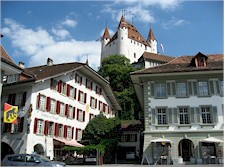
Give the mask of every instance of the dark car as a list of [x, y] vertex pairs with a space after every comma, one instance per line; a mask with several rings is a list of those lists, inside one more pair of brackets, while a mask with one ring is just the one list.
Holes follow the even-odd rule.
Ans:
[[5, 156], [1, 163], [1, 166], [16, 166], [23, 167], [27, 166], [31, 167], [35, 166], [42, 167], [62, 167], [67, 165], [64, 162], [52, 161], [45, 157], [41, 155], [35, 154], [10, 154]]

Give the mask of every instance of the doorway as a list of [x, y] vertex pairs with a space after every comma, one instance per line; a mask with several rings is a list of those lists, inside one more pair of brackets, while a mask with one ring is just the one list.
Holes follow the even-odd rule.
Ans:
[[44, 157], [44, 150], [42, 145], [40, 144], [38, 144], [34, 146], [34, 152], [35, 152], [40, 155], [43, 155]]
[[10, 147], [11, 146], [4, 142], [1, 142], [1, 160], [5, 158], [4, 157], [8, 154], [14, 154], [14, 152], [12, 148]]
[[192, 141], [188, 139], [182, 139], [179, 143], [178, 150], [179, 148], [179, 157], [180, 155], [183, 159], [183, 161], [190, 161], [190, 159], [194, 154], [194, 145]]

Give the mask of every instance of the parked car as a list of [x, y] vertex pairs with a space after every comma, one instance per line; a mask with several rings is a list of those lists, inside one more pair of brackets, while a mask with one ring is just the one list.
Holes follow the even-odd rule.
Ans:
[[52, 161], [49, 159], [41, 155], [35, 154], [10, 154], [5, 156], [1, 163], [1, 166], [16, 166], [23, 167], [27, 166], [31, 167], [35, 166], [42, 167], [62, 167], [67, 165], [63, 162], [56, 161]]

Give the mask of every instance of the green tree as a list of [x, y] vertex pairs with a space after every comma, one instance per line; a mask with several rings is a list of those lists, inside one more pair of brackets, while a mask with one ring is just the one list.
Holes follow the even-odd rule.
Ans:
[[126, 120], [137, 119], [138, 119], [138, 113], [140, 113], [141, 109], [140, 105], [136, 96], [136, 94], [134, 90], [130, 76], [130, 73], [136, 70], [130, 63], [130, 60], [125, 57], [126, 56], [120, 55], [112, 55], [103, 59], [101, 67], [99, 70], [99, 74], [108, 79], [113, 90], [121, 106], [122, 110], [120, 116], [119, 114], [120, 119]]

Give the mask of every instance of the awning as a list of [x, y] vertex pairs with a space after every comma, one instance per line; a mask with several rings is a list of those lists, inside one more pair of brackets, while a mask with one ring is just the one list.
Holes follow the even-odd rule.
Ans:
[[168, 139], [164, 138], [156, 138], [158, 139], [151, 140], [150, 143], [162, 142], [167, 143], [172, 143], [172, 141]]
[[212, 142], [217, 143], [223, 142], [223, 141], [217, 138], [213, 137], [209, 137], [209, 138], [204, 139], [199, 142], [211, 142], [214, 143]]
[[56, 138], [54, 138], [54, 139], [63, 143], [68, 146], [80, 147], [84, 147], [85, 146], [81, 144], [76, 141], [72, 140], [68, 140]]

